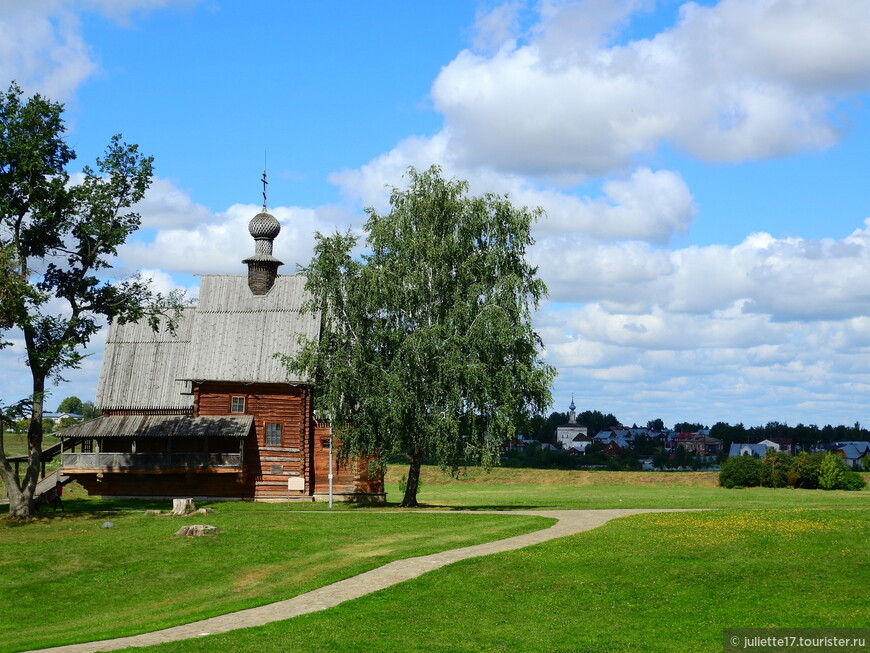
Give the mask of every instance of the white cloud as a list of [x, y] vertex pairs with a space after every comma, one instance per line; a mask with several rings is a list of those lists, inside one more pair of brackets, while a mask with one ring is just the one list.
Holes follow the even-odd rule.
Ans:
[[410, 165], [420, 169], [426, 169], [431, 165], [441, 165], [449, 176], [454, 168], [449, 150], [449, 135], [443, 132], [431, 138], [410, 137], [400, 142], [396, 147], [357, 169], [335, 172], [329, 175], [329, 181], [341, 187], [344, 196], [358, 200], [364, 205], [383, 210], [388, 207], [391, 186], [401, 186], [401, 181]]
[[540, 310], [537, 320], [550, 362], [560, 369], [559, 387], [577, 392], [579, 405], [609, 411], [628, 422], [662, 416], [667, 420], [740, 421], [753, 425], [772, 420], [813, 423], [866, 421], [865, 398], [870, 376], [866, 363], [870, 348], [870, 298], [864, 279], [870, 265], [870, 221], [842, 240], [777, 239], [765, 233], [752, 234], [736, 246], [690, 247], [667, 252], [636, 241], [605, 243], [589, 240], [570, 244], [582, 257], [557, 254], [560, 237], [543, 239], [544, 250], [535, 254], [556, 301]]
[[530, 252], [530, 260], [539, 267], [539, 273], [548, 285], [552, 300], [563, 302], [592, 302], [596, 301], [615, 303], [624, 311], [635, 305], [635, 311], [647, 311], [656, 299], [661, 297], [661, 291], [652, 292], [653, 288], [661, 285], [661, 281], [674, 272], [668, 252], [655, 250], [645, 243], [634, 241], [605, 244], [579, 236], [560, 236], [540, 239]]
[[690, 190], [678, 173], [667, 170], [654, 171], [642, 166], [624, 178], [613, 178], [602, 183], [602, 196], [580, 196], [548, 186], [539, 186], [519, 175], [499, 172], [491, 168], [464, 168], [447, 156], [445, 135], [441, 134], [431, 139], [408, 139], [386, 154], [373, 160], [356, 170], [333, 173], [329, 181], [340, 185], [345, 196], [359, 198], [364, 205], [373, 206], [380, 211], [388, 210], [389, 187], [403, 184], [408, 166], [424, 169], [433, 164], [441, 165], [445, 176], [466, 179], [472, 195], [490, 192], [509, 195], [512, 202], [518, 206], [543, 207], [547, 216], [535, 226], [535, 234], [546, 235], [576, 232], [600, 239], [635, 239], [664, 244], [674, 235], [686, 233], [697, 210]]
[[522, 8], [522, 2], [509, 2], [495, 6], [487, 11], [478, 11], [474, 27], [473, 42], [474, 49], [478, 51], [489, 51], [499, 46], [506, 41], [516, 38], [519, 33], [518, 13]]
[[80, 84], [100, 69], [99, 57], [86, 42], [79, 16], [82, 12], [97, 12], [123, 24], [129, 21], [129, 15], [180, 3], [189, 3], [197, 0], [0, 0], [0, 78], [7, 81], [16, 80], [28, 96], [38, 92], [56, 101], [66, 102], [72, 99]]
[[[235, 204], [224, 212], [212, 215], [200, 223], [158, 229], [151, 242], [130, 242], [119, 249], [119, 256], [126, 268], [148, 268], [191, 274], [242, 274], [246, 270], [241, 261], [254, 253], [254, 242], [248, 231], [248, 222], [263, 209], [253, 205]], [[281, 222], [282, 228], [274, 243], [273, 254], [285, 264], [278, 272], [289, 274], [295, 273], [297, 264], [307, 264], [313, 251], [314, 232], [330, 233], [335, 230], [330, 210], [328, 219], [321, 219], [316, 210], [294, 207], [275, 207], [268, 210]]]
[[186, 228], [192, 227], [206, 223], [213, 219], [211, 212], [205, 206], [194, 203], [186, 192], [179, 189], [169, 180], [158, 178], [154, 178], [142, 201], [130, 209], [138, 212], [142, 219], [142, 228], [167, 228], [165, 227]]
[[807, 148], [827, 147], [839, 138], [828, 116], [840, 94], [870, 89], [870, 9], [863, 0], [823, 3], [798, 0], [725, 0], [709, 8], [690, 3], [682, 5], [679, 23], [652, 38], [611, 45], [620, 25], [649, 3], [590, 0], [586, 2], [543, 2], [540, 22], [524, 44], [508, 39], [494, 55], [483, 55], [464, 50], [443, 70], [431, 89], [436, 108], [444, 115], [456, 161], [467, 167], [486, 166], [538, 176], [573, 173], [575, 181], [627, 169], [638, 155], [654, 150], [663, 142], [675, 143], [696, 156], [713, 161], [738, 161], [779, 156]]
[[69, 100], [83, 80], [95, 72], [98, 66], [89, 47], [82, 38], [80, 21], [75, 14], [65, 9], [62, 3], [49, 1], [42, 3], [8, 0], [0, 5], [0, 80], [16, 80], [28, 95], [39, 92], [57, 101]]
[[149, 283], [152, 292], [161, 294], [165, 296], [174, 291], [180, 289], [185, 291], [187, 298], [193, 298], [198, 296], [199, 287], [198, 284], [182, 288], [174, 277], [170, 273], [163, 270], [153, 269], [141, 269], [139, 271], [141, 278]]
[[[744, 0], [728, 0], [704, 17], [698, 16], [702, 25], [714, 19], [724, 26], [725, 38], [734, 46], [733, 55], [763, 79], [787, 83], [806, 89], [824, 92], [866, 90], [870, 82], [870, 44], [866, 37], [870, 24], [870, 12], [864, 0], [838, 0], [834, 2], [808, 2], [804, 0], [767, 0], [751, 2]], [[694, 5], [687, 5], [686, 14], [704, 14]], [[712, 32], [716, 27], [710, 24], [707, 29]]]
[[616, 312], [646, 313], [658, 306], [669, 312], [693, 315], [738, 309], [743, 314], [767, 315], [775, 321], [842, 320], [870, 314], [870, 293], [865, 282], [867, 269], [870, 265], [870, 222], [869, 218], [864, 228], [841, 240], [814, 241], [798, 238], [777, 239], [762, 233], [752, 234], [735, 247], [716, 245], [701, 247], [695, 246], [668, 251], [634, 240], [606, 243], [575, 234], [541, 238], [530, 254], [556, 301], [597, 302]]

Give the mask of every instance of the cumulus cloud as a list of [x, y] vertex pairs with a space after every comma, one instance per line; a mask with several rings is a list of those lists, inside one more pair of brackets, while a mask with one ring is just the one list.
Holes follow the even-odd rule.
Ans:
[[162, 228], [166, 227], [187, 228], [209, 222], [213, 217], [207, 207], [194, 203], [190, 198], [188, 193], [176, 187], [171, 181], [155, 177], [141, 202], [131, 208], [140, 214], [143, 228]]
[[530, 253], [530, 259], [538, 267], [540, 276], [546, 281], [553, 299], [560, 302], [590, 302], [599, 301], [619, 306], [621, 310], [628, 311], [632, 305], [637, 312], [648, 311], [655, 297], [660, 297], [662, 293], [651, 293], [651, 288], [661, 285], [661, 281], [673, 273], [672, 260], [667, 252], [654, 249], [644, 242], [632, 241], [606, 244], [582, 237], [563, 236], [544, 238], [538, 241]]
[[686, 233], [696, 211], [691, 193], [686, 183], [678, 173], [666, 170], [652, 171], [646, 167], [635, 170], [628, 178], [607, 180], [602, 187], [603, 197], [578, 196], [550, 189], [539, 191], [521, 186], [511, 193], [512, 197], [525, 204], [543, 206], [548, 218], [537, 227], [540, 234], [578, 232], [601, 239], [628, 239], [643, 240], [663, 244], [673, 235]]
[[[158, 229], [150, 242], [131, 242], [119, 248], [119, 256], [126, 268], [145, 268], [191, 274], [241, 274], [246, 270], [241, 261], [253, 254], [253, 241], [248, 232], [248, 222], [263, 209], [257, 205], [237, 204], [201, 223]], [[330, 233], [336, 229], [329, 221], [320, 218], [315, 210], [295, 207], [275, 207], [268, 210], [282, 225], [281, 232], [274, 242], [273, 254], [285, 264], [279, 271], [286, 274], [295, 273], [297, 264], [306, 264], [310, 259], [313, 249], [315, 231]]]
[[[870, 348], [870, 295], [863, 280], [870, 265], [870, 220], [846, 238], [815, 241], [798, 238], [777, 238], [761, 233], [752, 234], [735, 246], [688, 247], [667, 252], [636, 241], [605, 243], [588, 240], [581, 244], [562, 237], [543, 240], [535, 255], [555, 301], [540, 312], [538, 322], [549, 360], [560, 369], [559, 386], [576, 391], [586, 406], [612, 411], [623, 419], [648, 419], [659, 415], [671, 420], [744, 421], [754, 425], [771, 419], [820, 423], [825, 419], [853, 423], [870, 379], [865, 360]], [[582, 256], [557, 254], [560, 247], [582, 252]]]
[[[515, 203], [543, 207], [549, 217], [535, 228], [539, 237], [576, 232], [601, 240], [638, 239], [661, 245], [687, 231], [696, 211], [691, 190], [677, 171], [652, 169], [639, 163], [666, 142], [704, 160], [732, 162], [785, 155], [806, 148], [828, 147], [839, 138], [831, 113], [849, 93], [870, 89], [870, 42], [862, 37], [870, 25], [870, 13], [860, 0], [845, 0], [829, 12], [824, 4], [790, 0], [723, 0], [712, 7], [685, 2], [674, 25], [644, 39], [622, 40], [622, 28], [653, 3], [640, 0], [552, 0], [537, 5], [537, 23], [521, 35], [516, 17], [522, 6], [508, 2], [477, 18], [475, 49], [463, 51], [443, 69], [431, 88], [434, 105], [444, 116], [445, 125], [436, 135], [410, 137], [364, 166], [330, 176], [346, 195], [381, 210], [387, 207], [388, 185], [396, 183], [410, 164], [420, 168], [437, 162], [448, 174], [469, 180], [473, 193], [490, 191], [509, 194]], [[586, 189], [595, 183], [600, 185], [599, 194]]]
[[401, 180], [410, 165], [420, 169], [426, 169], [433, 164], [442, 166], [448, 174], [455, 174], [456, 168], [449, 150], [450, 139], [448, 133], [443, 132], [430, 138], [418, 137], [409, 137], [400, 142], [396, 147], [357, 169], [334, 172], [329, 175], [329, 182], [340, 186], [343, 195], [380, 210], [388, 208], [391, 186], [401, 186]]
[[696, 213], [696, 208], [690, 189], [679, 173], [668, 170], [655, 171], [642, 166], [625, 177], [615, 177], [603, 182], [600, 196], [579, 195], [549, 186], [536, 184], [529, 178], [484, 167], [470, 169], [462, 167], [447, 155], [445, 133], [430, 139], [410, 138], [392, 150], [357, 169], [333, 173], [330, 182], [340, 185], [344, 194], [380, 211], [388, 210], [390, 188], [395, 185], [402, 186], [408, 165], [423, 169], [433, 164], [441, 165], [445, 176], [467, 179], [472, 195], [489, 192], [508, 195], [513, 203], [520, 206], [542, 207], [547, 216], [534, 227], [537, 235], [546, 235], [579, 232], [602, 240], [633, 239], [665, 244], [674, 235], [686, 233]]
[[742, 313], [767, 315], [778, 321], [844, 319], [870, 314], [870, 292], [863, 281], [870, 262], [870, 223], [869, 219], [862, 228], [843, 240], [826, 239], [819, 241], [797, 238], [778, 239], [763, 233], [750, 234], [744, 241], [733, 247], [717, 245], [669, 250], [658, 249], [638, 241], [603, 243], [579, 236], [545, 237], [538, 242], [531, 254], [556, 301], [599, 302], [619, 312], [648, 312], [654, 305], [679, 314], [705, 314], [739, 305]]
[[176, 278], [171, 274], [163, 270], [155, 269], [141, 269], [139, 272], [142, 279], [148, 282], [152, 292], [161, 294], [165, 296], [174, 291], [179, 290], [184, 290], [187, 298], [192, 299], [198, 296], [199, 292], [199, 286], [198, 284], [185, 287], [181, 287]]
[[[696, 348], [669, 348], [674, 339], [660, 331], [665, 349], [655, 344], [609, 335], [600, 343], [595, 332], [584, 332], [584, 322], [573, 322], [562, 327], [562, 341], [548, 343], [549, 358], [560, 370], [559, 387], [576, 393], [579, 405], [615, 413], [625, 424], [660, 417], [670, 424], [686, 419], [711, 424], [718, 420], [756, 425], [772, 420], [811, 423], [851, 423], [862, 417], [864, 400], [870, 377], [865, 366], [856, 362], [858, 350], [842, 350], [833, 344], [855, 328], [847, 322], [828, 322], [775, 324], [758, 316], [748, 316], [747, 322], [758, 321], [765, 333], [756, 340], [770, 339], [770, 344], [752, 344], [751, 323], [740, 325], [738, 316], [733, 324], [720, 323], [719, 338], [706, 339], [704, 330], [712, 325], [707, 318], [692, 320], [670, 320], [675, 338], [684, 333], [688, 339], [699, 338], [703, 345]], [[614, 329], [635, 317], [608, 316], [605, 311], [602, 321]], [[647, 318], [654, 322], [662, 316], [654, 315]], [[565, 410], [560, 401], [556, 407]]]
[[85, 41], [79, 16], [83, 12], [96, 12], [122, 23], [127, 22], [131, 14], [155, 9], [172, 4], [192, 2], [196, 0], [41, 0], [37, 2], [14, 0], [0, 0], [0, 79], [16, 80], [27, 94], [40, 93], [56, 101], [70, 101], [80, 84], [100, 68], [99, 57]]
[[495, 6], [487, 11], [478, 11], [473, 31], [473, 46], [476, 51], [489, 51], [500, 46], [504, 42], [516, 38], [520, 32], [518, 14], [524, 4], [520, 2], [509, 2]]
[[89, 47], [82, 37], [80, 21], [75, 14], [65, 9], [61, 2], [30, 3], [8, 0], [0, 5], [0, 78], [7, 80], [16, 80], [28, 95], [39, 91], [53, 99], [63, 101], [70, 99], [81, 82], [93, 73], [98, 66]]
[[832, 5], [794, 0], [725, 0], [709, 8], [689, 2], [681, 6], [679, 23], [649, 38], [621, 43], [614, 37], [632, 14], [649, 3], [588, 0], [584, 2], [542, 2], [541, 20], [524, 43], [508, 39], [494, 55], [464, 51], [444, 68], [432, 88], [433, 103], [444, 116], [456, 157], [467, 167], [485, 165], [536, 176], [573, 171], [576, 180], [609, 174], [630, 167], [638, 155], [652, 151], [664, 142], [674, 143], [696, 156], [712, 161], [738, 161], [779, 156], [807, 148], [828, 147], [839, 138], [828, 115], [842, 94], [870, 89], [870, 44], [864, 36], [870, 28], [870, 12], [863, 0], [844, 0]]

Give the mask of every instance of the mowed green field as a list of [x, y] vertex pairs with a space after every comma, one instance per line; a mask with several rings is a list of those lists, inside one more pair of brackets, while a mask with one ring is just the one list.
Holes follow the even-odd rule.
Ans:
[[637, 515], [614, 520], [597, 529], [519, 550], [461, 562], [319, 613], [254, 628], [147, 648], [161, 653], [193, 651], [420, 652], [575, 652], [604, 653], [717, 652], [723, 649], [723, 628], [866, 627], [870, 624], [870, 605], [867, 600], [869, 515], [866, 510], [742, 510]]
[[[392, 560], [509, 536], [548, 526], [551, 520], [513, 515], [469, 515], [438, 511], [434, 508], [723, 508], [716, 511], [633, 516], [616, 520], [598, 529], [513, 552], [462, 562], [326, 611], [267, 626], [158, 647], [177, 650], [289, 651], [721, 651], [723, 627], [867, 627], [870, 621], [866, 592], [869, 573], [870, 493], [764, 489], [730, 490], [715, 487], [715, 473], [651, 474], [498, 469], [491, 473], [473, 469], [456, 481], [432, 468], [424, 470], [421, 502], [434, 509], [419, 513], [342, 506], [335, 514], [300, 514], [324, 505], [212, 504], [215, 512], [194, 518], [150, 516], [128, 510], [145, 504], [80, 499], [68, 502], [68, 513], [46, 513], [33, 524], [0, 526], [0, 575], [13, 598], [0, 614], [0, 650], [19, 650], [141, 632], [290, 597]], [[170, 536], [183, 523], [212, 523], [223, 530], [217, 537], [188, 540]], [[403, 468], [392, 468], [387, 478], [390, 501], [396, 501]], [[93, 513], [106, 508], [127, 509], [116, 513]], [[101, 529], [105, 520], [115, 521], [115, 528]]]
[[[422, 489], [417, 498], [425, 505], [434, 508], [491, 509], [592, 509], [615, 508], [821, 508], [825, 507], [870, 508], [870, 488], [857, 492], [760, 488], [728, 489], [718, 487], [718, 472], [629, 472], [544, 470], [496, 468], [488, 472], [479, 468], [470, 468], [457, 479], [453, 479], [436, 468], [428, 467], [422, 473]], [[388, 498], [400, 499], [399, 482], [406, 469], [392, 465], [387, 476]], [[870, 474], [865, 473], [864, 478], [870, 482]]]
[[[145, 632], [288, 598], [396, 560], [517, 535], [549, 526], [553, 519], [520, 516], [344, 511], [332, 514], [289, 512], [281, 505], [227, 503], [216, 505], [212, 514], [183, 517], [146, 515], [142, 512], [107, 513], [49, 512], [33, 523], [16, 525], [0, 521], [0, 574], [5, 600], [0, 615], [0, 651], [16, 651]], [[210, 524], [222, 530], [217, 536], [193, 538], [172, 536], [184, 524]], [[115, 526], [102, 528], [107, 521]]]

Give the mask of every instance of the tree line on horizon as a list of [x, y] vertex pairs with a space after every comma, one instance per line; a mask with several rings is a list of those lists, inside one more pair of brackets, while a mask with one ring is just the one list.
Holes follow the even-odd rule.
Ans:
[[[800, 423], [795, 426], [789, 426], [786, 422], [770, 421], [764, 425], [746, 427], [742, 422], [734, 425], [720, 421], [710, 427], [694, 422], [679, 422], [674, 424], [673, 430], [679, 432], [696, 432], [702, 429], [710, 428], [710, 435], [727, 443], [755, 443], [765, 439], [791, 439], [794, 445], [801, 446], [842, 441], [870, 441], [870, 430], [863, 427], [857, 422], [851, 426], [839, 425], [835, 426], [828, 424], [822, 427], [813, 424], [807, 425]], [[527, 437], [545, 443], [554, 443], [556, 428], [569, 422], [567, 413], [555, 411], [546, 416], [540, 414], [532, 417], [528, 424]], [[590, 436], [610, 428], [641, 428], [636, 423], [631, 426], [625, 426], [611, 413], [606, 413], [596, 410], [587, 410], [577, 414], [576, 419], [577, 424], [587, 427]], [[647, 422], [644, 427], [656, 433], [666, 430], [663, 419], [657, 418]]]

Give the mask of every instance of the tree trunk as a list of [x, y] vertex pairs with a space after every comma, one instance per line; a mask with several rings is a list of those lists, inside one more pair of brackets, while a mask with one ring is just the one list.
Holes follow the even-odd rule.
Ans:
[[409, 456], [410, 462], [405, 493], [402, 501], [400, 507], [418, 507], [417, 497], [423, 454], [422, 450], [416, 448]]
[[9, 504], [8, 518], [12, 520], [27, 520], [34, 516], [36, 510], [35, 491], [41, 469], [41, 451], [43, 435], [42, 424], [44, 397], [44, 383], [45, 377], [33, 370], [33, 397], [31, 418], [28, 430], [28, 449], [27, 464], [23, 480], [19, 479], [9, 464], [4, 461], [0, 474], [3, 479]]
[[172, 515], [183, 516], [196, 511], [194, 500], [191, 498], [184, 498], [182, 499], [173, 499], [173, 506]]

